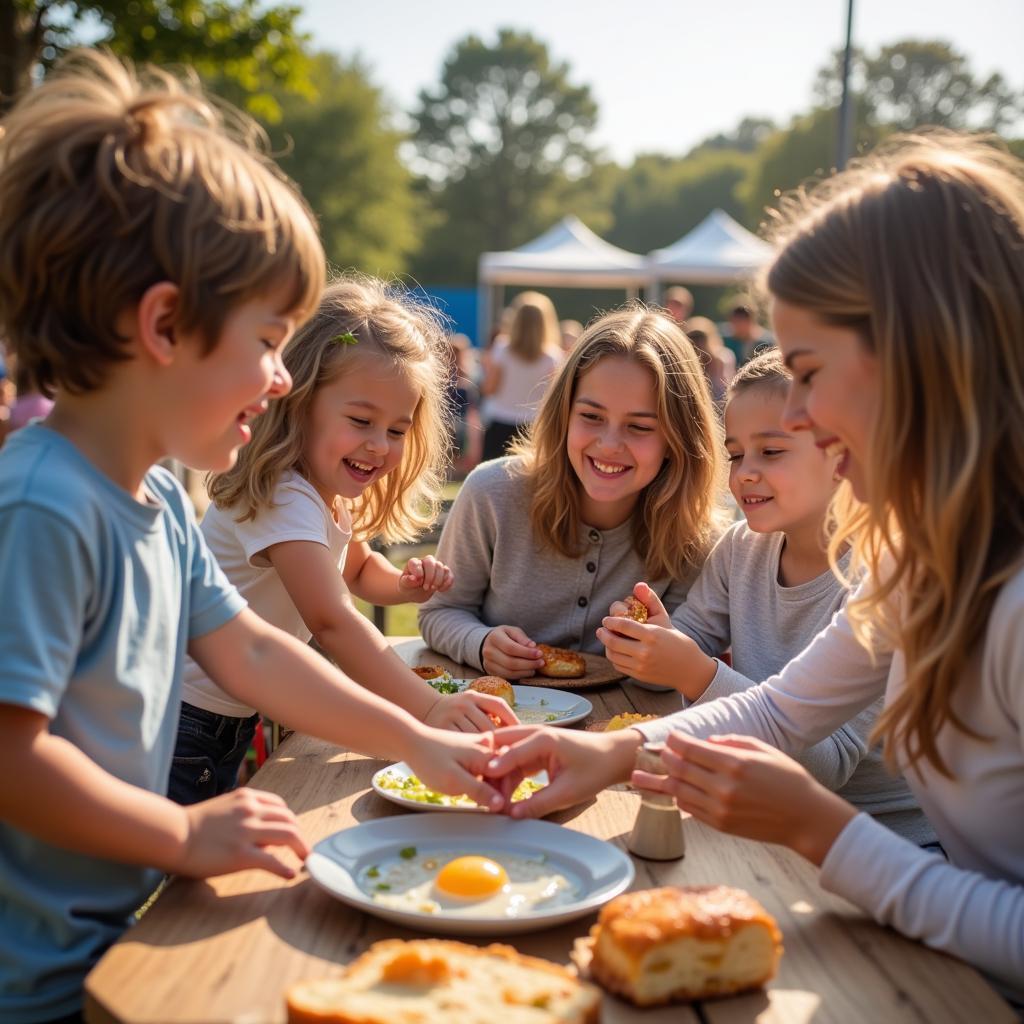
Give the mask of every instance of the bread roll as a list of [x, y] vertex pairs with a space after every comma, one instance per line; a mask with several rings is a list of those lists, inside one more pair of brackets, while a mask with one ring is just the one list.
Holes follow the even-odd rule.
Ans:
[[503, 678], [495, 676], [483, 676], [474, 680], [469, 686], [470, 690], [499, 697], [504, 700], [510, 707], [514, 708], [516, 703], [515, 693], [512, 684]]
[[627, 893], [605, 904], [591, 933], [593, 944], [590, 973], [602, 986], [641, 1007], [725, 995], [760, 987], [774, 975], [782, 952], [781, 935], [774, 919], [745, 891], [725, 886], [667, 887]]
[[599, 1021], [600, 993], [595, 987], [578, 979], [568, 969], [538, 958], [523, 956], [510, 946], [494, 945], [482, 948], [457, 942], [437, 939], [379, 941], [349, 965], [342, 977], [299, 982], [286, 992], [288, 1024], [379, 1024], [417, 1021], [450, 1024], [494, 1024], [505, 1021], [527, 1024], [593, 1024]]
[[577, 652], [541, 643], [537, 645], [539, 652], [544, 656], [544, 664], [538, 671], [540, 675], [553, 678], [580, 678], [586, 674], [586, 663], [582, 655]]

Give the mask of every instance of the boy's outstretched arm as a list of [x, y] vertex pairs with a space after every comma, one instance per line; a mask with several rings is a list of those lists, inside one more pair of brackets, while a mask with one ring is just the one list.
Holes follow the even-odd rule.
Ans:
[[504, 801], [498, 791], [480, 779], [493, 750], [490, 733], [464, 734], [437, 730], [419, 722], [406, 711], [359, 686], [302, 643], [245, 609], [227, 624], [190, 642], [189, 653], [209, 677], [226, 691], [295, 729], [372, 756], [407, 762], [430, 787], [446, 793], [467, 794], [482, 805], [499, 809]]
[[50, 733], [48, 717], [31, 709], [0, 703], [0, 777], [18, 782], [0, 788], [0, 819], [43, 841], [73, 851], [118, 862], [151, 866], [167, 872], [202, 878], [248, 868], [261, 868], [290, 879], [296, 872], [285, 860], [265, 848], [269, 846], [288, 846], [303, 860], [309, 850], [298, 831], [297, 821], [278, 796], [246, 788], [191, 807], [181, 807], [166, 798], [130, 784], [109, 774], [69, 741]]

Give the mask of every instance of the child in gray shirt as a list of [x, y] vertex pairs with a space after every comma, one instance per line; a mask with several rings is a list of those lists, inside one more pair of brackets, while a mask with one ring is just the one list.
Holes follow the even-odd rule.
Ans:
[[[777, 672], [827, 626], [846, 598], [846, 590], [827, 565], [823, 524], [835, 487], [835, 459], [818, 448], [809, 432], [782, 430], [782, 412], [789, 379], [777, 350], [771, 350], [743, 367], [730, 386], [725, 415], [731, 491], [746, 518], [723, 534], [686, 598], [669, 617], [662, 602], [643, 582], [633, 592], [649, 609], [647, 626], [618, 619], [597, 631], [613, 664], [642, 682], [671, 686], [682, 693], [684, 706], [703, 703], [744, 690]], [[904, 836], [922, 845], [936, 838], [903, 778], [888, 773], [879, 750], [869, 747], [868, 737], [883, 703], [881, 698], [824, 740], [806, 750], [797, 759], [817, 780]], [[625, 606], [616, 602], [609, 611], [614, 617], [624, 614]], [[731, 665], [718, 657], [731, 647]]]

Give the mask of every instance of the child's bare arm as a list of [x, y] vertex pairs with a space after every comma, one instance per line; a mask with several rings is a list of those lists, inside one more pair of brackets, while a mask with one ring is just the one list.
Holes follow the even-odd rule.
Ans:
[[44, 841], [80, 853], [124, 863], [148, 865], [170, 873], [206, 877], [246, 868], [263, 868], [285, 877], [293, 877], [294, 869], [266, 846], [288, 846], [302, 859], [309, 850], [298, 832], [297, 821], [278, 796], [253, 790], [241, 790], [192, 807], [182, 807], [165, 798], [113, 777], [71, 742], [50, 733], [47, 716], [23, 707], [0, 703], [0, 772], [7, 780], [18, 778], [18, 784], [0, 787], [0, 819]]
[[372, 623], [356, 609], [345, 582], [323, 546], [312, 542], [294, 541], [273, 545], [266, 551], [268, 557], [300, 614], [317, 641], [345, 673], [376, 694], [404, 708], [416, 718], [434, 726], [456, 728], [465, 731], [480, 731], [492, 728], [491, 713], [506, 725], [517, 721], [505, 702], [482, 694], [468, 693], [443, 697], [401, 661]]
[[359, 686], [302, 643], [245, 609], [227, 624], [190, 642], [189, 652], [207, 675], [227, 692], [299, 730], [373, 756], [407, 761], [429, 786], [445, 793], [466, 793], [483, 805], [500, 808], [503, 800], [498, 792], [477, 777], [482, 774], [492, 748], [490, 733], [466, 735], [434, 729], [415, 720], [408, 712]]
[[349, 545], [344, 572], [345, 581], [352, 593], [372, 604], [386, 606], [409, 602], [423, 603], [434, 593], [450, 589], [454, 578], [451, 570], [432, 556], [409, 559], [403, 571], [396, 568], [381, 553], [372, 551], [365, 542], [354, 542]]

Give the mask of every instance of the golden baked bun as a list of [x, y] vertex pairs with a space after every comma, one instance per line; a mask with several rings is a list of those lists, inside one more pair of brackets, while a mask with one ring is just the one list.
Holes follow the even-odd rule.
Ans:
[[468, 688], [481, 693], [493, 695], [505, 700], [510, 707], [514, 708], [516, 703], [515, 695], [512, 684], [503, 678], [495, 676], [482, 676], [473, 681]]
[[544, 665], [537, 671], [541, 675], [553, 678], [578, 678], [586, 675], [586, 663], [582, 655], [577, 652], [540, 643], [536, 646], [544, 658]]
[[430, 665], [428, 666], [419, 666], [412, 668], [412, 671], [421, 678], [425, 680], [430, 680], [444, 677], [448, 674], [442, 666], [436, 665]]
[[628, 728], [638, 724], [656, 719], [657, 715], [634, 713], [620, 713], [611, 718], [605, 727], [604, 731], [616, 731]]
[[533, 1024], [595, 1024], [599, 1021], [600, 991], [563, 967], [538, 958], [523, 956], [510, 946], [494, 945], [482, 948], [457, 942], [437, 939], [379, 941], [349, 965], [342, 977], [299, 982], [286, 991], [288, 1024], [378, 1024], [419, 1021], [449, 1024], [492, 1024], [507, 1020]]
[[746, 891], [726, 886], [666, 887], [627, 893], [605, 904], [591, 933], [593, 945], [590, 975], [605, 988], [642, 1007], [676, 1001], [709, 998], [760, 987], [775, 974], [782, 951], [781, 935], [774, 919]]
[[648, 610], [645, 604], [633, 595], [629, 595], [625, 600], [626, 610], [624, 616], [640, 623], [646, 623], [648, 620]]

